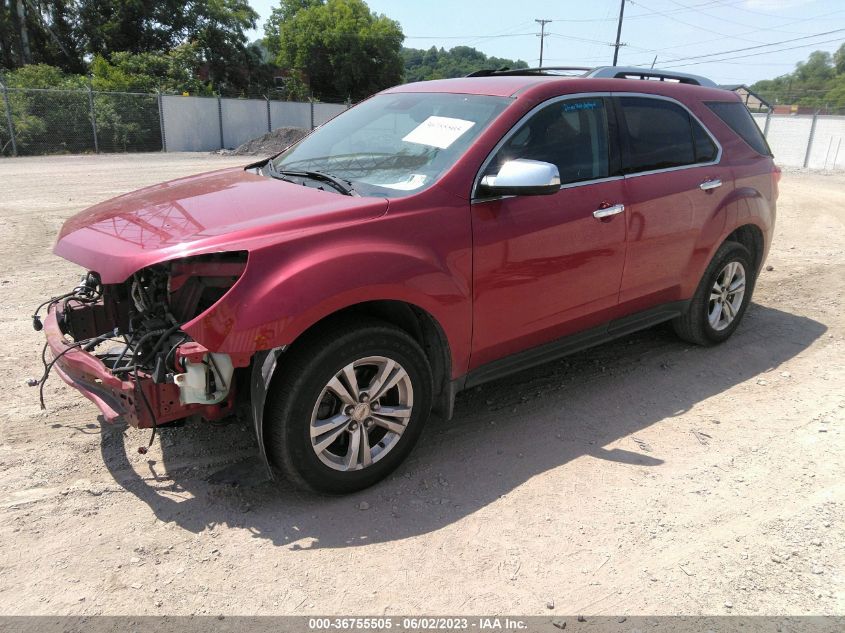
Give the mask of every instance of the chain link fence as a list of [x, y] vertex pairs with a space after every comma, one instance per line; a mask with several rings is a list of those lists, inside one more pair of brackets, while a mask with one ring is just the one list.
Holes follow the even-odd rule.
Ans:
[[0, 121], [0, 147], [3, 155], [30, 155], [64, 153], [156, 151], [163, 149], [158, 97], [153, 94], [55, 90], [51, 89], [20, 89], [1, 87], [3, 112]]

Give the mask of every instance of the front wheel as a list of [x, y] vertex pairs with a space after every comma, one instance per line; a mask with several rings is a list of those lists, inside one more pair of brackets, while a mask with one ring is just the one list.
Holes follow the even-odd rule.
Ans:
[[332, 493], [348, 493], [374, 484], [395, 469], [410, 452], [430, 414], [432, 394], [432, 377], [428, 360], [419, 345], [405, 332], [386, 323], [368, 320], [341, 322], [305, 339], [280, 358], [277, 376], [273, 379], [265, 417], [265, 436], [270, 460], [294, 483], [313, 490]]
[[718, 249], [704, 275], [686, 313], [673, 321], [674, 330], [684, 340], [701, 345], [713, 345], [728, 339], [739, 325], [751, 299], [755, 281], [755, 272], [751, 255], [743, 245], [730, 241], [725, 243]]

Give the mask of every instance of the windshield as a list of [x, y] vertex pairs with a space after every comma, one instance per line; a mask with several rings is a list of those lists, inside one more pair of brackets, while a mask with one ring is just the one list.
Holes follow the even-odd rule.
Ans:
[[321, 172], [349, 182], [356, 193], [366, 196], [398, 197], [427, 188], [463, 154], [472, 142], [511, 101], [506, 98], [476, 95], [429, 93], [400, 93], [375, 96], [330, 121], [273, 160], [276, 172]]

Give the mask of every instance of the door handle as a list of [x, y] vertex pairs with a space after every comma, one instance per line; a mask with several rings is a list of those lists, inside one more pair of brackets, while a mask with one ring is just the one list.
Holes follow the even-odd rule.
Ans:
[[623, 204], [618, 204], [598, 209], [593, 212], [593, 216], [598, 219], [601, 219], [619, 214], [623, 212], [625, 208]]
[[706, 191], [712, 190], [722, 186], [722, 181], [719, 179], [708, 179], [701, 183], [699, 186], [701, 190]]

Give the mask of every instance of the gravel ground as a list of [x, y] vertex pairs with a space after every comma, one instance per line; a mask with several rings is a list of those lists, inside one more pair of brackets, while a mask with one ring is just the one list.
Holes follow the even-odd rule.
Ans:
[[149, 154], [0, 159], [0, 286], [5, 294], [0, 306], [0, 394], [0, 606], [3, 614], [502, 614], [845, 614], [845, 487], [843, 481], [845, 402], [845, 176], [792, 172], [784, 174], [775, 244], [744, 323], [729, 343], [707, 350], [684, 345], [662, 326], [462, 394], [452, 422], [433, 420], [410, 460], [382, 485], [344, 498], [315, 497], [245, 477], [239, 487], [214, 482], [212, 475], [256, 450], [249, 427], [240, 422], [166, 429], [146, 456], [136, 452], [150, 434], [102, 425], [92, 404], [54, 378], [46, 389], [48, 408], [42, 412], [26, 378], [39, 375], [42, 338], [29, 327], [33, 305], [75, 282], [79, 271], [49, 251], [62, 221], [90, 204], [156, 181], [245, 162], [241, 159], [203, 155]]

